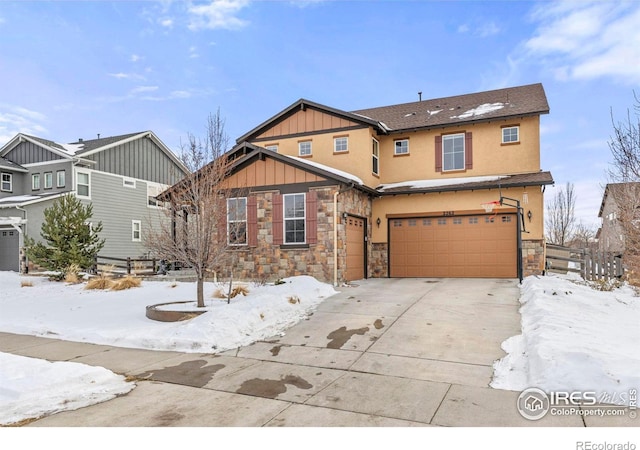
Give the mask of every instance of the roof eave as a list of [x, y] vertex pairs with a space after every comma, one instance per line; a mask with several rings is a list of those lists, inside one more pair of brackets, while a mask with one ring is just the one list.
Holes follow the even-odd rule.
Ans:
[[391, 191], [377, 190], [378, 194], [382, 196], [417, 194], [437, 193], [448, 192], [466, 191], [485, 190], [498, 189], [502, 188], [506, 189], [511, 188], [524, 187], [541, 186], [552, 185], [555, 183], [553, 179], [547, 180], [526, 182], [504, 183], [498, 183], [487, 185], [472, 186], [470, 185], [466, 186], [462, 184], [457, 185], [445, 186], [434, 188], [422, 188], [398, 190]]

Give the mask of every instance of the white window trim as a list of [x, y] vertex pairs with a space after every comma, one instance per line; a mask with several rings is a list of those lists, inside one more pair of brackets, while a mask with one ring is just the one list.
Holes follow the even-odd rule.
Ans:
[[[66, 184], [66, 171], [64, 170], [58, 170], [56, 173], [56, 187], [59, 188], [64, 188]], [[63, 183], [60, 183], [60, 175], [62, 175], [63, 180]]]
[[[308, 156], [312, 156], [313, 152], [312, 147], [312, 141], [300, 141], [302, 142], [298, 142], [299, 156], [303, 157]], [[302, 145], [304, 144], [308, 144], [309, 146], [309, 153], [307, 154], [303, 154], [302, 151]]]
[[278, 151], [278, 146], [277, 144], [273, 144], [271, 145], [266, 145], [264, 148], [268, 150], [273, 151], [277, 153]]
[[[509, 126], [501, 128], [501, 143], [504, 144], [510, 144], [519, 143], [520, 141], [520, 135], [519, 128], [518, 124], [513, 126]], [[505, 141], [505, 133], [504, 135], [505, 130], [509, 130], [511, 129], [516, 129], [517, 131], [517, 140], [513, 141]]]
[[[247, 246], [248, 244], [248, 201], [247, 197], [234, 197], [227, 199], [227, 244], [234, 247]], [[232, 199], [236, 201], [244, 198], [245, 204], [245, 211], [244, 220], [237, 220], [229, 221], [229, 203]], [[245, 223], [245, 243], [231, 243], [229, 238], [230, 236], [230, 223]]]
[[[53, 189], [53, 172], [51, 171], [49, 172], [44, 172], [43, 177], [43, 181], [44, 181], [43, 185], [43, 189]], [[49, 176], [49, 180], [50, 182], [48, 186], [47, 184], [47, 176]]]
[[[283, 227], [283, 244], [288, 245], [303, 245], [307, 243], [306, 236], [307, 238], [307, 217], [306, 219], [307, 212], [306, 197], [306, 193], [293, 193], [291, 194], [284, 194], [282, 199], [283, 213], [282, 211]], [[300, 220], [303, 219], [304, 227], [304, 238], [303, 242], [287, 242], [286, 227], [287, 220]], [[295, 217], [287, 219], [286, 214], [286, 197], [296, 196], [297, 195], [303, 195], [304, 215], [301, 219], [300, 217]]]
[[[349, 151], [348, 136], [341, 136], [337, 137], [334, 137], [334, 153], [345, 153]], [[346, 145], [345, 144], [346, 148], [338, 150], [337, 148], [337, 144], [339, 140], [344, 140]]]
[[[33, 191], [40, 190], [41, 188], [41, 182], [40, 173], [33, 173], [31, 179], [32, 177], [32, 186], [31, 190]], [[37, 188], [36, 185], [36, 179], [37, 181]]]
[[[141, 242], [142, 240], [142, 232], [141, 221], [139, 220], [132, 220], [132, 232], [131, 236], [132, 238], [132, 242]], [[138, 227], [137, 231], [139, 236], [137, 238], [135, 237], [136, 231], [136, 224]]]
[[134, 189], [136, 188], [136, 180], [131, 178], [126, 178], [126, 177], [122, 179], [123, 183], [123, 187]]
[[[372, 137], [372, 173], [377, 176], [379, 176], [380, 170], [380, 165], [379, 150], [380, 146], [378, 140]], [[376, 161], [377, 171], [374, 171], [373, 162], [374, 157]], [[375, 148], [377, 149], [377, 153], [376, 155], [373, 149], [374, 145], [375, 142]]]
[[[396, 139], [398, 140], [394, 140], [394, 155], [406, 155], [410, 154], [409, 139]], [[400, 152], [396, 151], [398, 150], [397, 145], [398, 142], [406, 142], [406, 151]]]
[[[77, 171], [76, 174], [75, 192], [77, 197], [85, 199], [90, 199], [91, 197], [91, 174], [88, 170], [87, 172], [83, 171]], [[87, 175], [88, 179], [88, 184], [86, 185], [88, 188], [88, 195], [83, 195], [79, 194], [78, 189], [80, 174], [82, 174]]]
[[[465, 133], [454, 133], [456, 134], [442, 135], [442, 171], [445, 172], [460, 171], [465, 169], [466, 165], [466, 150]], [[453, 138], [461, 135], [463, 144], [462, 153], [463, 158], [462, 161], [462, 167], [458, 168], [445, 169], [445, 140]]]
[[[13, 174], [6, 172], [2, 172], [0, 176], [0, 191], [5, 192], [13, 192]], [[9, 187], [10, 188], [6, 189], [3, 187], [5, 183], [9, 183]], [[4, 176], [8, 176], [8, 181], [4, 181], [2, 178], [6, 177]]]

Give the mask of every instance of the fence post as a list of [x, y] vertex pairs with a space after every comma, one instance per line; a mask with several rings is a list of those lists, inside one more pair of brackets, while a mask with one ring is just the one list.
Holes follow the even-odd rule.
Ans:
[[154, 257], [152, 260], [153, 267], [152, 268], [152, 272], [153, 274], [157, 274], [157, 271], [156, 260]]
[[130, 275], [131, 273], [131, 258], [129, 257], [127, 257], [127, 274]]

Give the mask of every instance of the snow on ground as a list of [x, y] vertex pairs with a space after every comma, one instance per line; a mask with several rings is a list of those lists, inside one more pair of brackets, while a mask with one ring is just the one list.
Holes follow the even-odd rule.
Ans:
[[526, 277], [521, 286], [521, 314], [522, 334], [507, 339], [501, 346], [509, 354], [494, 364], [494, 379], [490, 386], [500, 389], [520, 391], [530, 387], [537, 387], [547, 392], [558, 391], [596, 391], [600, 399], [611, 396], [614, 403], [628, 401], [629, 389], [640, 389], [640, 298], [631, 287], [626, 286], [610, 291], [598, 291], [588, 286], [581, 279], [571, 276], [547, 276], [543, 277]]
[[0, 353], [0, 425], [13, 424], [26, 419], [39, 417], [56, 412], [76, 409], [109, 400], [119, 395], [125, 394], [134, 388], [136, 384], [125, 381], [124, 377], [101, 367], [96, 367], [70, 362], [51, 362], [44, 360]]
[[[23, 277], [11, 272], [0, 272], [0, 331], [123, 347], [213, 353], [250, 344], [258, 340], [284, 333], [286, 329], [308, 316], [324, 299], [336, 293], [332, 287], [307, 276], [284, 279], [281, 285], [248, 286], [248, 296], [238, 295], [228, 305], [224, 299], [206, 298], [206, 313], [187, 321], [171, 323], [156, 322], [145, 317], [146, 305], [169, 302], [190, 300], [195, 297], [195, 283], [160, 281], [144, 281], [141, 287], [122, 291], [86, 291], [83, 284], [73, 285], [50, 281], [43, 277]], [[102, 402], [133, 389], [134, 384], [125, 382], [123, 378], [105, 369], [76, 363], [46, 361], [0, 353], [0, 425]], [[212, 296], [221, 286], [205, 282], [205, 296]], [[26, 281], [32, 285], [20, 287]]]
[[[247, 286], [249, 293], [246, 297], [241, 295], [232, 299], [228, 306], [225, 300], [211, 297], [221, 286], [206, 282], [204, 288], [208, 312], [187, 321], [169, 323], [153, 321], [145, 317], [145, 306], [154, 304], [195, 299], [195, 282], [144, 281], [141, 287], [122, 291], [106, 291], [84, 290], [84, 284], [73, 285], [51, 282], [41, 277], [22, 277], [12, 272], [0, 272], [0, 331], [131, 348], [213, 353], [243, 346], [281, 333], [311, 313], [323, 299], [337, 293], [332, 287], [307, 276], [288, 278], [282, 285]], [[30, 287], [21, 287], [21, 282], [27, 280], [34, 284]], [[296, 304], [288, 300], [293, 297], [300, 299]]]

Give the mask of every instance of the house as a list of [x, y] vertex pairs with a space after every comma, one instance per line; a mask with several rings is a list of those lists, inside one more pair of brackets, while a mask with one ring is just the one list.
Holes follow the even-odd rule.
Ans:
[[551, 174], [540, 169], [540, 115], [550, 112], [542, 84], [516, 87], [349, 112], [301, 99], [241, 136], [228, 155], [234, 163], [227, 181], [231, 192], [240, 192], [239, 197], [227, 199], [234, 211], [228, 220], [244, 222], [242, 237], [232, 236], [228, 242], [237, 262], [236, 273], [249, 280], [258, 276], [279, 277], [305, 274], [336, 283], [371, 277], [491, 277], [516, 278], [544, 271], [543, 197], [545, 186], [554, 183]]
[[188, 171], [170, 149], [151, 131], [124, 135], [79, 141], [69, 144], [61, 144], [41, 138], [20, 133], [0, 148], [0, 270], [26, 270], [26, 262], [23, 250], [24, 235], [39, 239], [45, 209], [51, 206], [54, 200], [68, 193], [73, 193], [86, 204], [93, 204], [93, 220], [103, 222], [101, 237], [107, 241], [100, 255], [116, 257], [140, 257], [147, 251], [142, 244], [145, 228], [158, 218], [158, 203], [155, 197], [168, 186], [182, 179]]
[[623, 228], [622, 221], [627, 215], [629, 210], [636, 211], [640, 206], [640, 182], [628, 182], [626, 183], [610, 183], [606, 184], [598, 216], [602, 222], [597, 234], [599, 250], [603, 252], [611, 252], [621, 254], [625, 252], [625, 233]]

